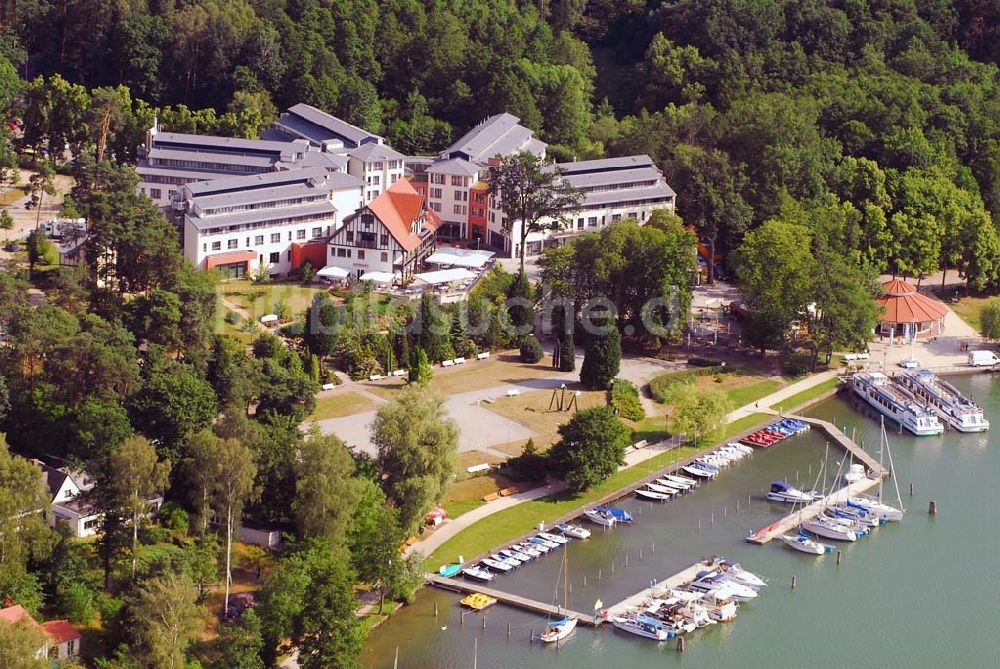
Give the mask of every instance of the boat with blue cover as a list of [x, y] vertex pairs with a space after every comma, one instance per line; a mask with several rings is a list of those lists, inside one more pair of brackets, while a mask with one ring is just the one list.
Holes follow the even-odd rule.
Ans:
[[771, 483], [770, 490], [767, 494], [767, 500], [772, 501], [786, 503], [801, 503], [808, 504], [821, 498], [822, 494], [816, 491], [811, 491], [807, 492], [798, 490], [786, 481], [775, 481]]
[[612, 622], [615, 628], [635, 635], [660, 641], [664, 641], [676, 636], [676, 632], [668, 628], [662, 621], [640, 613], [635, 614], [628, 613], [612, 617]]
[[633, 523], [633, 516], [627, 511], [621, 508], [606, 506], [601, 507], [597, 507], [597, 511], [605, 511], [611, 514], [617, 523]]

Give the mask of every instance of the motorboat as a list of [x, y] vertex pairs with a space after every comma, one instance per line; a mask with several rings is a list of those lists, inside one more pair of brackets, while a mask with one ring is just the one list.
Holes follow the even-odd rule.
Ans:
[[828, 552], [832, 552], [833, 547], [819, 542], [811, 538], [807, 535], [800, 533], [795, 535], [781, 535], [780, 538], [787, 547], [804, 553], [816, 555], [821, 555]]
[[724, 559], [719, 559], [711, 566], [714, 566], [727, 575], [730, 579], [756, 589], [766, 586], [767, 584], [764, 580], [754, 573], [744, 569], [739, 563], [734, 563]]
[[522, 563], [528, 562], [534, 558], [526, 553], [511, 548], [499, 550], [498, 553], [503, 557], [515, 559]]
[[549, 622], [545, 631], [541, 633], [540, 638], [543, 642], [550, 643], [561, 641], [570, 635], [575, 629], [577, 622], [576, 618], [570, 618], [566, 615], [561, 618]]
[[681, 484], [674, 483], [658, 477], [652, 484], [665, 488], [670, 494], [675, 495], [688, 491], [690, 488], [681, 486]]
[[446, 578], [450, 578], [454, 576], [462, 570], [462, 566], [459, 562], [447, 565], [442, 565], [439, 569], [439, 575]]
[[852, 484], [857, 482], [865, 478], [867, 474], [865, 466], [863, 464], [855, 463], [849, 466], [847, 473], [845, 473], [843, 477], [845, 482]]
[[671, 495], [644, 488], [640, 488], [635, 491], [636, 495], [645, 499], [660, 501], [669, 501]]
[[512, 544], [511, 548], [532, 558], [539, 557], [544, 553], [535, 546], [524, 543]]
[[891, 506], [872, 498], [865, 496], [851, 497], [847, 502], [848, 506], [859, 508], [869, 512], [881, 519], [887, 521], [898, 521], [902, 520], [904, 512], [900, 509]]
[[512, 557], [507, 556], [497, 553], [495, 553], [488, 556], [493, 560], [500, 562], [504, 562], [513, 568], [519, 567], [522, 563], [519, 559]]
[[594, 509], [589, 509], [584, 511], [584, 516], [589, 520], [599, 525], [610, 527], [615, 525], [616, 519], [610, 512], [605, 509], [596, 508]]
[[912, 393], [920, 400], [924, 401], [939, 417], [958, 431], [968, 433], [982, 432], [989, 429], [989, 422], [985, 417], [983, 409], [961, 393], [956, 387], [937, 376], [929, 370], [924, 369], [917, 371], [904, 373], [894, 378], [895, 382]]
[[666, 474], [659, 477], [664, 480], [680, 485], [686, 485], [689, 487], [696, 487], [700, 482], [696, 479], [674, 474]]
[[853, 542], [857, 540], [857, 533], [852, 529], [840, 523], [834, 521], [822, 515], [801, 522], [802, 528], [818, 536], [829, 539]]
[[460, 600], [460, 604], [476, 611], [483, 610], [497, 603], [497, 599], [481, 593], [472, 593]]
[[771, 483], [770, 491], [766, 494], [769, 501], [798, 504], [808, 504], [813, 502], [822, 497], [822, 495], [814, 491], [808, 492], [804, 492], [797, 489], [785, 481], [775, 481]]
[[729, 597], [742, 601], [756, 598], [758, 594], [754, 588], [737, 582], [729, 578], [721, 571], [701, 571], [697, 576], [688, 586], [690, 590], [704, 593], [716, 591], [723, 597]]
[[467, 577], [484, 582], [491, 582], [494, 578], [494, 574], [487, 569], [477, 566], [471, 566], [462, 570], [462, 574]]
[[907, 388], [893, 384], [888, 377], [879, 372], [858, 372], [851, 377], [851, 386], [855, 393], [871, 406], [885, 416], [899, 423], [916, 436], [940, 435], [944, 429], [933, 409], [924, 404]]
[[604, 507], [596, 507], [601, 510], [605, 510], [613, 516], [618, 523], [633, 523], [633, 516], [627, 511], [618, 507], [602, 506]]
[[530, 542], [537, 545], [543, 546], [551, 550], [557, 548], [562, 544], [556, 542], [545, 539], [540, 536], [536, 536], [529, 539]]
[[540, 532], [537, 536], [541, 538], [561, 545], [565, 544], [569, 542], [568, 538], [562, 535], [558, 534], [554, 534], [546, 532]]
[[564, 535], [578, 539], [588, 539], [591, 535], [591, 531], [584, 528], [578, 525], [565, 523], [556, 525], [556, 528], [561, 531]]
[[675, 637], [677, 633], [667, 628], [663, 622], [649, 616], [639, 613], [627, 613], [611, 617], [614, 628], [642, 637], [662, 641]]
[[513, 567], [507, 560], [501, 561], [490, 558], [484, 558], [481, 562], [490, 568], [498, 571], [504, 573], [511, 571]]
[[529, 546], [542, 553], [543, 554], [548, 553], [551, 549], [547, 542], [543, 540], [538, 540], [534, 538], [526, 540], [525, 545]]

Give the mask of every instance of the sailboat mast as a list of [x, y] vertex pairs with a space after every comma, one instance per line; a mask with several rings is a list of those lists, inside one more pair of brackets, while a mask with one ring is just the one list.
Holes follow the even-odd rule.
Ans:
[[[885, 450], [887, 443], [887, 435], [884, 424], [884, 417], [881, 417], [881, 432], [880, 436], [879, 459], [880, 469], [884, 469], [883, 462], [883, 451]], [[881, 502], [883, 494], [883, 484], [884, 476], [880, 475], [879, 478], [878, 501]]]

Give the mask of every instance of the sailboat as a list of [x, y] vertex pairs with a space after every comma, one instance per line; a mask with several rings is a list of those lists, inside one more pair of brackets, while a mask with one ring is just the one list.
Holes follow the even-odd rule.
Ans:
[[880, 465], [882, 465], [883, 451], [888, 454], [890, 467], [893, 472], [893, 480], [896, 491], [899, 508], [893, 507], [882, 502], [884, 476], [879, 478], [879, 486], [877, 498], [864, 495], [849, 498], [847, 504], [852, 507], [861, 509], [885, 521], [898, 521], [902, 520], [905, 510], [902, 505], [901, 497], [893, 465], [883, 418], [881, 422], [881, 428], [879, 458]]
[[[554, 643], [562, 640], [569, 636], [575, 628], [577, 623], [576, 619], [564, 614], [559, 618], [554, 620], [550, 620], [546, 630], [540, 634], [540, 638], [543, 642], [550, 643]], [[564, 591], [563, 596], [563, 607], [568, 601], [568, 549], [563, 551], [563, 567], [562, 565]]]

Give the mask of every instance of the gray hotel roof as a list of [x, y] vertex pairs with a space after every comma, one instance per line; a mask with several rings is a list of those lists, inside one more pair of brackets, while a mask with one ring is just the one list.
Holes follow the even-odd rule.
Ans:
[[383, 138], [304, 103], [299, 103], [288, 109], [288, 113], [278, 120], [278, 124], [285, 125], [318, 143], [328, 140], [334, 137], [346, 140], [356, 145], [361, 145], [364, 140], [378, 140]]
[[633, 155], [621, 157], [560, 163], [556, 164], [566, 175], [587, 172], [600, 172], [641, 167], [653, 166], [653, 160], [647, 155]]
[[[243, 206], [286, 200], [294, 198], [317, 197], [324, 197], [328, 191], [320, 185], [295, 182], [264, 188], [259, 188], [201, 196], [194, 199], [200, 210], [212, 210], [220, 207]], [[281, 208], [296, 205], [282, 205]], [[271, 205], [271, 209], [279, 208]]]
[[671, 187], [664, 182], [660, 182], [653, 186], [630, 189], [610, 190], [585, 193], [582, 206], [590, 206], [603, 205], [614, 202], [637, 202], [656, 200], [664, 200], [675, 197], [675, 193]]
[[[182, 150], [186, 146], [193, 150], [202, 150], [209, 151], [213, 149], [230, 153], [237, 152], [271, 153], [277, 155], [285, 153], [302, 152], [306, 148], [304, 144], [297, 145], [291, 142], [284, 142], [248, 139], [166, 132], [160, 132], [155, 135], [153, 142], [154, 147], [160, 146]], [[162, 146], [167, 144], [178, 145], [170, 147]]]
[[187, 218], [196, 229], [200, 231], [212, 230], [237, 225], [244, 225], [267, 221], [276, 218], [287, 219], [295, 217], [315, 216], [327, 214], [332, 217], [337, 213], [337, 209], [330, 201], [325, 201], [277, 209], [262, 209], [236, 212], [212, 216], [204, 218], [188, 214]]
[[204, 150], [181, 150], [154, 146], [146, 158], [150, 161], [160, 159], [211, 162], [226, 164], [240, 164], [258, 167], [270, 168], [275, 163], [275, 157], [266, 156], [258, 154], [250, 154]]
[[455, 153], [462, 153], [474, 162], [486, 162], [497, 155], [508, 155], [525, 147], [539, 154], [546, 146], [542, 141], [532, 138], [532, 131], [519, 124], [520, 118], [508, 113], [502, 113], [490, 117], [471, 129], [467, 133], [444, 152], [441, 156], [449, 156]]
[[306, 181], [313, 178], [323, 178], [329, 174], [326, 170], [320, 167], [310, 167], [253, 175], [226, 177], [189, 185], [188, 189], [194, 197], [233, 191], [268, 187], [280, 184], [301, 181]]
[[348, 151], [348, 155], [352, 157], [365, 162], [369, 162], [377, 160], [403, 160], [405, 156], [384, 144], [369, 143]]
[[426, 168], [426, 173], [436, 173], [452, 175], [468, 176], [472, 176], [479, 172], [482, 168], [462, 158], [453, 158], [432, 164]]
[[147, 165], [141, 160], [136, 169], [141, 181], [147, 181], [142, 177], [149, 176], [166, 176], [185, 180], [183, 186], [188, 186], [194, 183], [210, 180], [214, 180], [230, 176], [230, 173], [224, 173], [216, 171]]
[[653, 166], [629, 169], [615, 170], [604, 172], [589, 172], [566, 174], [561, 178], [575, 187], [585, 189], [644, 181], [654, 182], [663, 178], [662, 173]]

